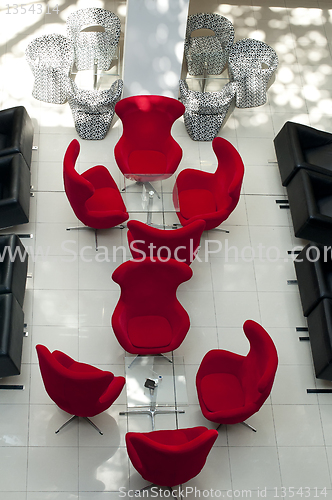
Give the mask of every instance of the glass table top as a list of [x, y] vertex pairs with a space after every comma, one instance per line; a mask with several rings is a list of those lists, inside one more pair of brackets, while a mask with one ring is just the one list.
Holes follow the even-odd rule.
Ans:
[[154, 406], [155, 407], [163, 407], [167, 406], [174, 407], [186, 405], [188, 404], [186, 385], [185, 367], [183, 357], [173, 357], [171, 362], [165, 356], [129, 356], [125, 358], [127, 402], [128, 408], [141, 408]]
[[[150, 180], [152, 175], [148, 175], [149, 181], [145, 182], [135, 182], [129, 178], [123, 177], [122, 196], [128, 212], [143, 213], [169, 213], [179, 211], [179, 204], [176, 184], [174, 188], [175, 177], [173, 176], [167, 179], [160, 180], [160, 175], [156, 175], [156, 180]], [[145, 176], [142, 174], [136, 174], [141, 177]]]

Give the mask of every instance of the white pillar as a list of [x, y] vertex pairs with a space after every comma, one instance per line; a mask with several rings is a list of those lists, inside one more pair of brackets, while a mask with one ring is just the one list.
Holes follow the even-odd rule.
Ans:
[[150, 94], [163, 95], [178, 98], [178, 83], [181, 73], [185, 32], [188, 13], [189, 0], [127, 0], [127, 8], [123, 64], [124, 97], [141, 94]]

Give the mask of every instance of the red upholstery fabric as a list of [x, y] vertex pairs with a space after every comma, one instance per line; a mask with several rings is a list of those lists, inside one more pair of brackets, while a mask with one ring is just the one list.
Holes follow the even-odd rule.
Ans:
[[[125, 262], [114, 271], [112, 279], [121, 286], [121, 295], [112, 316], [112, 327], [119, 342], [126, 351], [133, 354], [157, 354], [171, 351], [179, 347], [188, 332], [190, 325], [189, 316], [176, 297], [176, 290], [181, 283], [190, 279], [192, 275], [192, 271], [189, 266], [184, 263], [178, 262], [172, 259], [167, 262], [154, 261], [147, 257], [144, 261], [140, 262], [134, 260]], [[167, 323], [171, 326], [168, 329]]]
[[215, 173], [209, 173], [193, 169], [186, 169], [180, 172], [176, 181], [176, 187], [178, 194], [180, 210], [177, 214], [182, 225], [184, 226], [196, 220], [201, 219], [205, 220], [206, 224], [206, 231], [216, 227], [226, 220], [235, 208], [239, 200], [244, 173], [244, 166], [241, 158], [239, 154], [232, 144], [225, 139], [218, 137], [213, 140], [212, 145], [218, 160], [218, 166]]
[[243, 326], [244, 332], [250, 343], [249, 353], [245, 356], [218, 349], [210, 351], [204, 356], [196, 376], [196, 385], [200, 407], [204, 416], [209, 420], [217, 423], [230, 424], [242, 422], [258, 411], [270, 394], [278, 364], [278, 357], [273, 341], [263, 327], [252, 320], [247, 320]]
[[182, 228], [174, 230], [166, 230], [155, 228], [138, 221], [132, 220], [127, 223], [128, 230], [127, 235], [131, 252], [134, 259], [141, 259], [146, 256], [151, 257], [158, 257], [158, 251], [161, 260], [170, 257], [190, 265], [195, 257], [195, 253], [200, 242], [200, 238], [205, 227], [205, 222], [201, 220], [196, 221]]
[[93, 167], [82, 174], [78, 174], [75, 169], [75, 164], [81, 147], [78, 142], [75, 138], [69, 145], [65, 154], [63, 166], [63, 175], [66, 194], [76, 216], [85, 225], [96, 229], [113, 227], [125, 221], [129, 218], [119, 190], [110, 173], [105, 167], [100, 165]]
[[245, 399], [244, 396], [240, 381], [235, 375], [228, 373], [213, 373], [203, 377], [201, 381], [201, 389], [205, 405], [210, 412], [216, 411], [224, 409], [239, 408], [244, 406]]
[[145, 348], [163, 348], [168, 347], [172, 339], [172, 329], [167, 319], [161, 316], [141, 316], [132, 318], [128, 322], [128, 336], [130, 341], [134, 347]]
[[187, 219], [191, 218], [196, 216], [208, 214], [217, 211], [217, 207], [215, 199], [213, 194], [211, 191], [203, 189], [190, 189], [179, 192], [179, 202], [181, 209], [181, 215]]
[[184, 105], [174, 98], [155, 95], [141, 95], [124, 98], [116, 104], [115, 111], [123, 123], [123, 133], [114, 150], [115, 158], [120, 169], [123, 174], [137, 181], [150, 181], [155, 179], [155, 175], [141, 177], [136, 174], [159, 174], [161, 179], [169, 178], [176, 170], [182, 158], [182, 149], [171, 135], [171, 128], [175, 120], [181, 116], [185, 110]]
[[167, 169], [166, 155], [158, 151], [136, 150], [131, 153], [129, 157], [129, 167], [131, 172], [137, 174], [153, 174], [158, 173], [165, 174]]
[[101, 370], [87, 364], [77, 362], [61, 351], [54, 351], [52, 354], [45, 346], [38, 344], [36, 348], [38, 356], [40, 369], [46, 391], [52, 400], [63, 410], [73, 415], [85, 417], [92, 417], [102, 412], [111, 406], [120, 394], [125, 383], [124, 377], [116, 377], [110, 372]]
[[140, 433], [130, 432], [126, 434], [126, 444], [129, 457], [134, 467], [142, 476], [146, 480], [159, 486], [166, 486], [171, 487], [185, 483], [197, 475], [202, 469], [205, 464], [208, 455], [218, 435], [217, 430], [209, 430], [205, 427], [196, 427], [194, 428], [157, 431], [146, 433]]

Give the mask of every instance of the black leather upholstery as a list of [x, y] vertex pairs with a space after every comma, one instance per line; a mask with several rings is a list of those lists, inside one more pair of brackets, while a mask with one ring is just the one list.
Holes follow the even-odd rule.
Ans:
[[8, 235], [0, 235], [0, 294], [13, 293], [21, 307], [23, 307], [26, 283], [28, 262], [28, 256], [18, 236], [14, 234]]
[[332, 245], [332, 176], [325, 175], [308, 170], [300, 169], [288, 184], [287, 189], [289, 203], [296, 237], [303, 238], [324, 245]]
[[20, 152], [12, 155], [0, 157], [0, 228], [2, 228], [25, 223], [29, 221], [30, 191], [30, 171]]
[[321, 173], [332, 176], [332, 134], [307, 126], [292, 122], [286, 122], [275, 138], [274, 143], [279, 169], [283, 186], [287, 186], [299, 169], [305, 169]]
[[309, 334], [315, 372], [317, 378], [332, 381], [332, 300], [327, 298], [320, 301], [318, 304], [307, 317]]
[[304, 316], [308, 316], [313, 309], [319, 302], [325, 298], [332, 298], [332, 247], [330, 247], [312, 244], [308, 244], [300, 253], [294, 262], [298, 283]]
[[28, 167], [30, 168], [31, 163], [33, 139], [33, 127], [31, 119], [23, 106], [16, 107], [0, 110], [0, 157], [17, 153], [21, 153]]
[[5, 377], [20, 374], [23, 340], [24, 315], [21, 307], [12, 293], [0, 295], [0, 377]]

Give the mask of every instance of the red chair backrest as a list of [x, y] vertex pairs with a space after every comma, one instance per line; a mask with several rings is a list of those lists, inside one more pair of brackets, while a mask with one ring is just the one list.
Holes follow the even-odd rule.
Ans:
[[86, 213], [85, 207], [85, 203], [93, 194], [95, 190], [92, 184], [75, 171], [75, 164], [80, 151], [80, 146], [78, 141], [75, 138], [69, 145], [66, 151], [63, 164], [63, 173], [65, 192], [76, 216], [81, 220], [82, 216]]
[[278, 364], [278, 355], [274, 344], [271, 338], [264, 328], [259, 324], [251, 320], [247, 320], [243, 326], [244, 332], [250, 343], [250, 350], [243, 362], [241, 376], [242, 384], [245, 390], [246, 398], [259, 406], [261, 406], [270, 394], [273, 384]]
[[187, 264], [171, 259], [167, 262], [162, 262], [154, 259], [146, 258], [143, 262], [138, 262], [133, 260], [125, 262], [118, 267], [113, 273], [112, 279], [121, 286], [121, 294], [119, 302], [124, 304], [128, 313], [129, 317], [148, 315], [152, 314], [163, 316], [169, 316], [175, 303], [178, 302], [176, 295], [176, 290], [181, 283], [190, 279], [192, 275], [192, 270]]
[[116, 114], [120, 117], [123, 123], [123, 130], [122, 141], [128, 139], [126, 146], [132, 150], [141, 150], [148, 149], [165, 152], [167, 148], [167, 140], [171, 135], [171, 128], [175, 120], [181, 116], [185, 110], [184, 105], [176, 99], [168, 97], [156, 95], [141, 95], [130, 97], [123, 99], [116, 104], [115, 109]]
[[[52, 354], [44, 345], [37, 345], [36, 348], [38, 356], [40, 369], [46, 391], [52, 400], [63, 410], [74, 415], [81, 416], [92, 416], [98, 413], [100, 407], [99, 398], [114, 379], [114, 375], [110, 372], [99, 370], [93, 367], [86, 365], [87, 369], [91, 367], [91, 371], [75, 371], [75, 366], [77, 363], [60, 351], [54, 351]], [[73, 369], [70, 369], [70, 361], [73, 362]], [[61, 358], [65, 361], [60, 362]]]
[[[206, 224], [203, 220], [196, 221], [182, 228], [174, 230], [164, 230], [152, 227], [139, 221], [133, 220], [127, 223], [128, 230], [127, 235], [128, 241], [133, 258], [142, 260], [144, 256], [151, 256], [163, 259], [173, 258], [181, 262], [182, 261], [189, 265], [194, 259], [195, 255], [194, 253], [199, 245], [201, 236]], [[152, 243], [155, 247], [149, 247]]]
[[[126, 438], [128, 453], [133, 462], [134, 466], [138, 465], [137, 469], [145, 479], [160, 486], [167, 486], [172, 487], [186, 482], [197, 475], [202, 469], [209, 453], [218, 435], [217, 431], [213, 429], [209, 430], [204, 427], [195, 427], [197, 428], [162, 431], [157, 431], [149, 433], [127, 433]], [[138, 466], [140, 461], [141, 467]]]
[[218, 166], [215, 175], [215, 184], [214, 191], [216, 195], [217, 204], [218, 206], [218, 198], [220, 201], [220, 206], [225, 208], [225, 198], [227, 195], [230, 214], [234, 210], [239, 200], [244, 174], [244, 165], [241, 156], [231, 143], [225, 139], [218, 137], [212, 141], [212, 146], [218, 160]]

